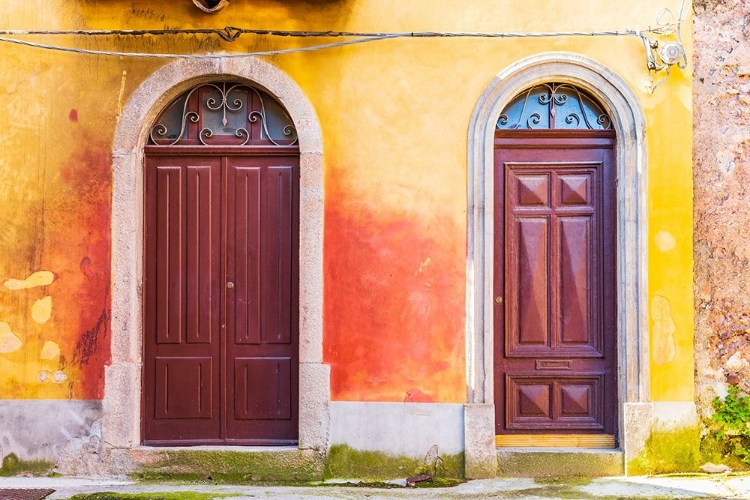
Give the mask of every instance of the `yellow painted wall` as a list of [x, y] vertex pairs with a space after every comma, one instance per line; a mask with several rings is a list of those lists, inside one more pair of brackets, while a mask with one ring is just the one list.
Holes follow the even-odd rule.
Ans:
[[[646, 114], [648, 153], [649, 264], [652, 400], [693, 400], [692, 303], [691, 82], [689, 72], [676, 71], [652, 96], [646, 90], [648, 82], [643, 46], [637, 37], [559, 37], [540, 39], [397, 39], [304, 53], [267, 57], [300, 85], [316, 109], [323, 127], [326, 194], [325, 270], [325, 359], [332, 366], [332, 398], [342, 400], [463, 402], [466, 398], [464, 349], [468, 124], [478, 98], [497, 72], [521, 58], [545, 51], [580, 52], [612, 68], [632, 86]], [[0, 44], [0, 131], [0, 283], [48, 270], [54, 276], [49, 284], [17, 290], [0, 285], [0, 398], [102, 398], [103, 366], [109, 359], [109, 215], [111, 138], [123, 104], [142, 81], [165, 61], [72, 54]], [[8, 0], [0, 13], [0, 29], [67, 29], [241, 27], [309, 30], [414, 31], [580, 31], [622, 29], [653, 25], [662, 6], [678, 12], [678, 0], [600, 1], [505, 0], [477, 2], [446, 0], [346, 0], [310, 1], [234, 0], [225, 11], [212, 17], [201, 13], [189, 2]], [[253, 51], [309, 45], [316, 41], [245, 35], [233, 43], [197, 36], [131, 38], [24, 37], [36, 41], [105, 50], [199, 53], [210, 51]], [[49, 319], [40, 323], [36, 318], [51, 300]], [[682, 36], [690, 46], [689, 22]]]

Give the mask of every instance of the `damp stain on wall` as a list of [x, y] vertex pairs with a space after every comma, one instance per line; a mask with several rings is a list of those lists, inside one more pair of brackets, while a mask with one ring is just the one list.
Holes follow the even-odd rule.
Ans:
[[400, 211], [341, 192], [334, 181], [327, 183], [327, 204], [325, 229], [325, 361], [331, 364], [331, 393], [334, 400], [372, 401], [461, 402], [465, 400], [464, 329], [464, 273], [465, 248], [462, 230], [450, 217], [440, 215], [439, 210], [415, 212]]

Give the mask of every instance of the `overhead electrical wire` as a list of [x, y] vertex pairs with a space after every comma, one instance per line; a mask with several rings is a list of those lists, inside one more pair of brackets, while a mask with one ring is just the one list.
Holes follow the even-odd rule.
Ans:
[[[149, 30], [61, 30], [57, 31], [39, 30], [0, 30], [0, 42], [20, 45], [49, 50], [94, 55], [128, 57], [184, 59], [238, 58], [252, 56], [264, 56], [313, 51], [376, 41], [400, 38], [529, 38], [562, 37], [637, 36], [643, 38], [646, 33], [662, 34], [673, 28], [674, 24], [669, 24], [643, 30], [628, 30], [537, 32], [438, 32], [432, 31], [384, 33], [368, 32], [259, 30], [233, 27], [229, 26], [223, 29]], [[57, 35], [112, 36], [138, 36], [195, 35], [204, 34], [216, 35], [228, 42], [233, 42], [243, 34], [247, 34], [299, 38], [331, 38], [356, 37], [354, 39], [295, 48], [235, 53], [185, 54], [113, 51], [72, 47], [28, 41], [14, 37], [29, 35], [44, 36]]]
[[[20, 45], [42, 49], [72, 53], [107, 56], [170, 59], [200, 59], [233, 58], [287, 54], [314, 51], [370, 42], [401, 38], [530, 38], [563, 37], [638, 36], [643, 41], [648, 55], [650, 43], [647, 34], [662, 35], [672, 33], [676, 29], [679, 42], [682, 47], [681, 26], [685, 19], [684, 15], [686, 0], [681, 0], [676, 24], [672, 12], [667, 8], [661, 10], [657, 17], [657, 26], [639, 30], [569, 31], [545, 32], [447, 32], [431, 31], [402, 32], [310, 31], [284, 30], [251, 29], [228, 26], [222, 29], [214, 28], [185, 29], [131, 30], [0, 30], [0, 42]], [[160, 53], [113, 51], [72, 47], [34, 42], [17, 38], [19, 36], [48, 36], [73, 35], [97, 37], [104, 36], [143, 36], [198, 35], [215, 35], [228, 42], [234, 42], [243, 34], [297, 38], [354, 38], [348, 40], [284, 49], [263, 50], [265, 51], [195, 54]], [[665, 15], [669, 15], [669, 22], [661, 21]], [[687, 57], [683, 53], [684, 65], [687, 66]]]

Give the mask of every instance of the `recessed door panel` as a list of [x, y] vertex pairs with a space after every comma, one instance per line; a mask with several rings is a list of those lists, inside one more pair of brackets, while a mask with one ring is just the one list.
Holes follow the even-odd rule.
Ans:
[[228, 254], [229, 258], [227, 274], [234, 286], [227, 291], [230, 296], [228, 319], [236, 344], [261, 344], [261, 217], [262, 209], [261, 170], [259, 166], [249, 167], [232, 167], [228, 171], [230, 191], [228, 195], [228, 227], [234, 229], [228, 235]]
[[289, 166], [270, 166], [265, 179], [266, 204], [267, 206], [264, 231], [265, 235], [264, 242], [266, 246], [264, 253], [267, 257], [263, 267], [263, 276], [265, 307], [267, 313], [264, 332], [264, 342], [276, 344], [290, 344], [292, 335], [291, 314], [291, 304], [289, 298], [292, 292], [292, 267], [291, 250], [293, 243], [292, 213], [294, 198], [293, 168]]
[[291, 358], [235, 358], [235, 396], [237, 403], [235, 407], [235, 418], [239, 420], [255, 419], [260, 420], [291, 419]]
[[549, 217], [523, 217], [517, 219], [510, 236], [512, 245], [509, 251], [517, 255], [517, 264], [512, 272], [510, 293], [508, 299], [511, 307], [516, 307], [519, 313], [512, 318], [513, 338], [513, 346], [549, 346], [549, 225]]
[[186, 342], [191, 343], [210, 343], [215, 332], [216, 320], [213, 316], [212, 304], [215, 291], [211, 288], [217, 279], [214, 273], [211, 236], [215, 217], [211, 214], [218, 209], [218, 200], [214, 200], [212, 184], [216, 180], [212, 177], [211, 166], [188, 166], [186, 170], [187, 177], [186, 216], [186, 266], [185, 270], [186, 292]]
[[593, 290], [599, 282], [592, 275], [591, 237], [593, 221], [591, 216], [583, 215], [572, 217], [558, 217], [559, 251], [559, 278], [556, 292], [560, 302], [559, 330], [560, 334], [560, 345], [591, 345], [594, 335], [591, 330], [596, 321], [596, 306], [592, 304]]
[[212, 418], [212, 357], [193, 357], [189, 358], [171, 357], [157, 357], [155, 361], [156, 373], [155, 379], [156, 387], [156, 406], [155, 419], [191, 419], [195, 418], [206, 419]]
[[156, 334], [157, 342], [161, 344], [178, 344], [182, 342], [182, 329], [184, 316], [183, 299], [183, 266], [185, 245], [183, 240], [184, 202], [184, 167], [166, 165], [156, 167], [156, 188], [157, 192], [156, 207], [157, 220], [156, 239], [156, 250], [158, 264], [156, 282], [157, 293], [155, 299], [158, 303], [159, 311]]

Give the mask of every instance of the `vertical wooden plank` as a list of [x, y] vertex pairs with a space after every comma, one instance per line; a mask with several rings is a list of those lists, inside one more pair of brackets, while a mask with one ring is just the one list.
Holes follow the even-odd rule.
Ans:
[[212, 338], [212, 293], [211, 286], [213, 279], [212, 257], [213, 213], [216, 208], [213, 204], [212, 193], [212, 185], [211, 166], [187, 166], [187, 173], [186, 239], [187, 267], [185, 278], [187, 282], [186, 314], [187, 343], [210, 343]]
[[270, 344], [289, 344], [291, 340], [291, 303], [292, 281], [292, 253], [293, 170], [291, 166], [271, 166], [265, 171], [264, 186], [266, 194], [266, 201], [264, 209], [264, 218], [263, 237], [265, 246], [262, 273], [264, 304], [264, 341]]
[[259, 344], [261, 340], [260, 249], [261, 213], [261, 169], [257, 167], [248, 167], [230, 166], [234, 186], [229, 186], [233, 191], [234, 199], [230, 208], [229, 223], [231, 228], [229, 237], [232, 241], [232, 249], [227, 257], [232, 261], [234, 285], [234, 313], [232, 318], [235, 342], [239, 344]]
[[156, 284], [157, 316], [156, 337], [157, 343], [181, 343], [183, 310], [182, 291], [183, 246], [182, 233], [182, 192], [182, 168], [177, 166], [158, 166], [157, 171], [157, 271]]

